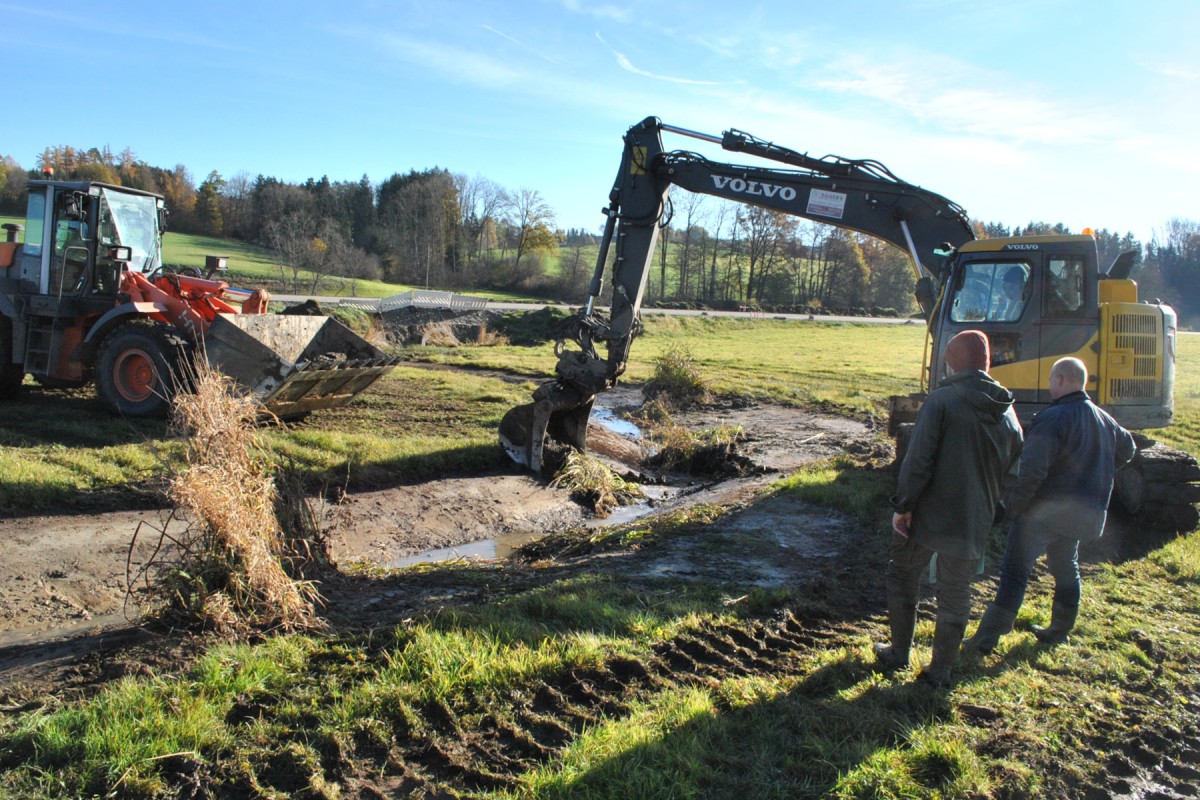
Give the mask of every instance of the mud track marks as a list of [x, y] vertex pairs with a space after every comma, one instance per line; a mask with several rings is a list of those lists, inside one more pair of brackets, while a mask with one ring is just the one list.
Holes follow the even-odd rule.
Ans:
[[[277, 752], [247, 782], [287, 793], [303, 785], [338, 784], [365, 797], [454, 797], [464, 793], [516, 787], [522, 775], [559, 757], [579, 736], [603, 722], [629, 716], [635, 704], [671, 690], [693, 686], [711, 687], [724, 679], [785, 674], [796, 656], [845, 636], [846, 632], [818, 620], [804, 620], [787, 611], [780, 618], [702, 627], [653, 645], [640, 660], [621, 655], [598, 666], [545, 676], [542, 682], [511, 687], [500, 696], [476, 697], [469, 690], [452, 701], [386, 702], [345, 741], [307, 741], [320, 753], [317, 759], [301, 756], [296, 749]], [[250, 725], [273, 724], [270, 698], [247, 698], [228, 719]], [[342, 673], [339, 682], [352, 679], [352, 671]]]

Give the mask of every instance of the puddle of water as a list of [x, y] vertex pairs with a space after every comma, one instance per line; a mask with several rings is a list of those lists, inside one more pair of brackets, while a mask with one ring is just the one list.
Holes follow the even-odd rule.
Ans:
[[435, 563], [447, 561], [481, 559], [486, 560], [507, 558], [525, 544], [539, 537], [537, 533], [522, 533], [432, 550], [422, 553], [396, 559], [385, 566], [395, 568], [401, 568], [426, 563]]
[[637, 440], [643, 436], [639, 427], [631, 422], [617, 416], [612, 409], [597, 405], [592, 408], [591, 416], [595, 421], [617, 434]]
[[665, 501], [669, 500], [680, 493], [678, 488], [663, 486], [643, 486], [643, 493], [647, 496], [629, 505], [621, 506], [615, 509], [606, 518], [591, 518], [584, 523], [586, 528], [599, 528], [618, 525], [633, 521], [649, 514]]
[[[508, 558], [522, 546], [540, 537], [541, 533], [519, 533], [429, 551], [396, 559], [384, 565], [393, 568], [402, 568], [420, 564], [473, 559], [487, 560]], [[671, 499], [680, 493], [678, 488], [659, 486], [643, 486], [646, 498], [629, 505], [617, 507], [607, 518], [592, 518], [585, 522], [587, 528], [598, 528], [617, 525], [632, 521], [653, 512], [658, 504]]]

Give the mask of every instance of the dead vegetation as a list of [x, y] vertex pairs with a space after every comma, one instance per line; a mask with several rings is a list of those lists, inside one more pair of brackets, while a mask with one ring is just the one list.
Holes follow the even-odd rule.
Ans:
[[644, 496], [641, 486], [634, 482], [626, 480], [595, 458], [585, 453], [571, 450], [566, 454], [563, 466], [557, 472], [550, 486], [567, 489], [577, 501], [591, 509], [599, 517], [606, 517], [618, 506], [627, 505]]
[[[187, 522], [185, 533], [171, 535], [173, 548], [158, 548], [159, 558], [172, 558], [169, 564], [152, 563], [142, 576], [157, 575], [150, 588], [158, 613], [170, 623], [203, 626], [232, 633], [256, 629], [300, 630], [320, 626], [315, 610], [320, 598], [313, 582], [295, 578], [294, 561], [311, 559], [315, 535], [314, 516], [301, 508], [279, 515], [280, 507], [305, 502], [299, 494], [288, 492], [294, 499], [289, 502], [278, 492], [277, 469], [260, 440], [256, 422], [261, 409], [253, 399], [237, 393], [231, 380], [201, 363], [196, 366], [192, 391], [175, 394], [172, 407], [171, 432], [187, 442], [185, 461], [170, 480], [166, 493], [175, 510], [172, 515]], [[280, 524], [281, 515], [289, 521], [289, 531]]]
[[503, 345], [509, 343], [504, 336], [489, 329], [486, 324], [481, 323], [473, 328], [465, 328], [460, 325], [455, 325], [448, 321], [425, 323], [420, 330], [420, 344], [424, 346], [447, 347], [456, 347], [464, 345], [487, 346]]

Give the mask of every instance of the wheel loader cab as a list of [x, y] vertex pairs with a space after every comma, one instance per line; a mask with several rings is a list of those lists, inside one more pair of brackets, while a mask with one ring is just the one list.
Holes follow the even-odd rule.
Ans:
[[108, 308], [118, 293], [120, 273], [127, 265], [148, 273], [160, 265], [160, 242], [159, 211], [162, 201], [156, 196], [122, 188], [92, 183], [40, 181], [31, 181], [27, 204], [24, 244], [16, 274], [24, 290], [36, 295], [46, 295], [67, 300], [78, 297], [87, 310]]

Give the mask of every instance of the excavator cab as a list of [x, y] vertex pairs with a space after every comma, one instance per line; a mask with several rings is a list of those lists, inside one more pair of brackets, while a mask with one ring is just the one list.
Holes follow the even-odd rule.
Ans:
[[1126, 427], [1137, 430], [1168, 425], [1172, 417], [1174, 360], [1167, 347], [1176, 323], [1174, 311], [1158, 304], [1137, 303], [1135, 283], [1119, 276], [1129, 270], [1124, 264], [1118, 272], [1099, 273], [1095, 237], [1085, 234], [981, 239], [962, 244], [957, 250], [943, 300], [931, 322], [932, 341], [926, 382], [929, 389], [938, 385], [945, 347], [956, 333], [969, 329], [981, 330], [988, 336], [992, 353], [991, 375], [1015, 394], [1017, 415], [1026, 423], [1050, 402], [1049, 369], [1057, 359], [1073, 355], [1089, 367], [1088, 393]]

